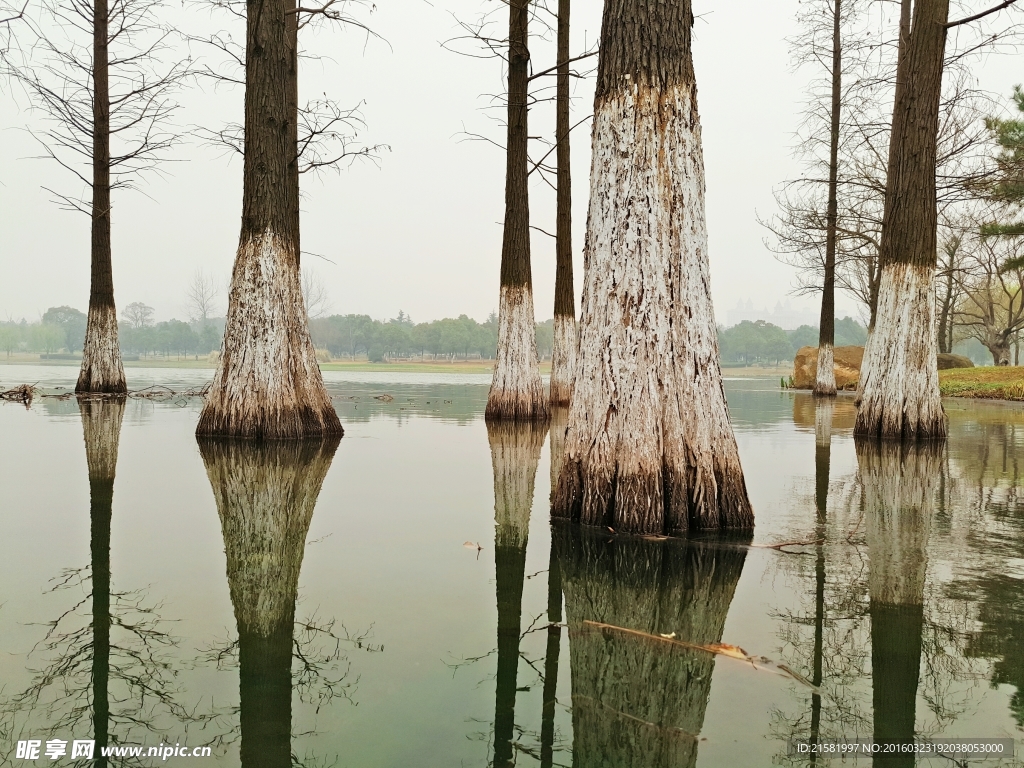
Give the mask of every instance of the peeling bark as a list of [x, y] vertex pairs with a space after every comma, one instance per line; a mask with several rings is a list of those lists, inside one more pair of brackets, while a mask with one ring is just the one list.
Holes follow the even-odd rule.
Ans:
[[935, 278], [937, 255], [936, 163], [942, 76], [949, 0], [915, 0], [911, 13], [909, 0], [904, 0], [901, 11], [901, 32], [879, 261], [881, 273], [876, 312], [862, 365], [858, 399], [860, 406], [855, 431], [856, 435], [907, 440], [944, 439], [947, 427], [938, 387], [935, 328]]
[[573, 278], [571, 227], [570, 104], [570, 20], [571, 0], [559, 0], [558, 6], [556, 112], [556, 159], [557, 175], [556, 198], [556, 267], [552, 361], [549, 389], [549, 398], [552, 405], [568, 405], [571, 400], [577, 340]]
[[240, 437], [258, 439], [293, 439], [310, 436], [340, 436], [344, 430], [326, 391], [309, 334], [299, 272], [299, 198], [296, 133], [297, 85], [295, 25], [294, 2], [285, 2], [254, 5], [247, 14], [247, 32], [242, 227], [232, 277], [224, 339], [218, 367], [197, 428], [197, 435]]
[[299, 438], [311, 435], [343, 435], [342, 426], [324, 385], [308, 330], [295, 254], [289, 243], [269, 230], [246, 241], [239, 250], [235, 265], [222, 355], [196, 431], [198, 435], [277, 439]]
[[884, 266], [879, 296], [879, 310], [875, 325], [865, 349], [859, 385], [858, 410], [855, 433], [861, 436], [918, 440], [945, 437], [947, 428], [939, 390], [935, 329], [934, 268], [897, 263]]
[[[835, 396], [837, 392], [834, 367], [834, 348], [832, 343], [819, 343], [815, 386], [813, 391], [816, 396]], [[834, 337], [834, 331], [830, 334]]]
[[549, 415], [544, 388], [537, 361], [536, 332], [532, 290], [529, 286], [503, 286], [501, 290], [497, 352], [491, 385], [485, 410], [485, 420], [490, 421], [545, 421]]
[[497, 661], [494, 732], [494, 766], [514, 766], [513, 742], [521, 625], [521, 614], [530, 514], [532, 508], [536, 474], [547, 425], [532, 423], [496, 422], [488, 425], [488, 437], [491, 448], [495, 506], [495, 559], [497, 615]]
[[753, 518], [724, 395], [712, 304], [704, 206], [704, 170], [690, 47], [691, 3], [667, 4], [609, 0], [605, 9], [594, 120], [591, 191], [578, 354], [564, 460], [552, 508], [555, 517], [637, 533], [683, 533], [692, 528], [753, 528]]
[[555, 524], [553, 542], [561, 572], [570, 644], [574, 765], [625, 768], [678, 768], [695, 765], [715, 664], [714, 654], [584, 625], [587, 620], [656, 635], [673, 633], [683, 642], [699, 645], [721, 642], [729, 607], [745, 561], [746, 548], [663, 541], [655, 542], [633, 537], [609, 537], [580, 527]]

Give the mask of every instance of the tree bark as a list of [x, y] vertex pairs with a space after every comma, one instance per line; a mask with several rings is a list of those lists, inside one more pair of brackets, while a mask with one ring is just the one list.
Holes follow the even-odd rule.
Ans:
[[488, 437], [491, 448], [495, 503], [495, 553], [497, 621], [497, 662], [494, 731], [494, 767], [515, 765], [513, 746], [521, 622], [521, 613], [530, 513], [532, 508], [536, 474], [546, 431], [544, 424], [528, 423], [497, 422], [488, 425]]
[[291, 764], [292, 641], [298, 583], [308, 530], [316, 502], [340, 439], [336, 436], [314, 441], [261, 443], [200, 437], [199, 447], [215, 497], [225, 545], [229, 589], [239, 636], [241, 761], [248, 768], [288, 768]]
[[901, 22], [901, 44], [892, 127], [880, 254], [881, 274], [876, 321], [862, 366], [856, 435], [913, 440], [945, 437], [947, 428], [939, 391], [936, 358], [935, 313], [935, 276], [937, 253], [936, 165], [938, 121], [949, 0], [918, 0], [914, 4], [909, 35], [905, 40]]
[[831, 397], [837, 394], [834, 369], [835, 279], [837, 243], [838, 191], [838, 157], [842, 95], [842, 55], [841, 18], [842, 0], [833, 0], [833, 39], [831, 87], [829, 179], [826, 219], [826, 253], [819, 330], [819, 349], [814, 395]]
[[552, 360], [549, 394], [551, 405], [568, 405], [571, 401], [577, 346], [577, 335], [573, 278], [571, 230], [570, 105], [569, 97], [570, 11], [571, 0], [558, 0], [557, 50], [556, 121], [557, 208], [556, 215], [556, 268]]
[[90, 294], [86, 334], [79, 377], [76, 386], [76, 393], [126, 394], [127, 388], [118, 340], [118, 332], [112, 273], [111, 234], [110, 141], [109, 43], [109, 12], [107, 0], [93, 0], [93, 95], [92, 158], [91, 257]]
[[753, 518], [725, 399], [711, 297], [704, 205], [704, 172], [690, 40], [693, 17], [689, 0], [674, 4], [607, 0], [604, 14], [593, 133], [593, 158], [579, 349], [565, 453], [552, 510], [554, 516], [636, 533], [682, 533], [691, 528], [753, 528]]
[[538, 363], [532, 284], [530, 241], [528, 169], [528, 34], [529, 0], [510, 0], [506, 168], [505, 209], [501, 265], [497, 352], [492, 382], [485, 411], [486, 420], [534, 421], [548, 419], [547, 403]]
[[[563, 580], [570, 645], [574, 765], [625, 768], [681, 768], [695, 764], [716, 659], [712, 653], [660, 642], [654, 638], [671, 633], [687, 644], [704, 645], [721, 642], [724, 625], [746, 555], [746, 548], [608, 536], [574, 526], [555, 524], [553, 537]], [[599, 628], [584, 622], [596, 622], [654, 635], [650, 639]]]
[[248, 0], [242, 226], [233, 273], [222, 353], [197, 429], [197, 435], [281, 439], [344, 434], [338, 416], [325, 389], [308, 328], [299, 272], [299, 202], [296, 131], [297, 89], [295, 14], [286, 13], [295, 2], [262, 3], [258, 0]]
[[96, 746], [96, 764], [102, 768], [107, 765], [107, 759], [101, 756], [100, 748], [109, 745], [110, 708], [109, 684], [111, 645], [111, 576], [110, 553], [113, 493], [121, 427], [125, 408], [125, 398], [113, 398], [104, 400], [80, 399], [79, 404], [83, 427], [90, 491], [90, 560], [92, 604], [92, 644], [91, 679], [93, 714], [93, 733]]
[[[914, 739], [916, 699], [919, 676], [928, 539], [935, 506], [936, 487], [942, 475], [942, 451], [940, 445], [932, 444], [918, 446], [857, 440], [858, 468], [868, 513], [866, 530], [869, 552], [869, 587], [872, 645], [872, 676], [874, 711], [874, 739], [909, 742]], [[913, 754], [880, 761], [876, 758], [875, 765], [914, 766]]]

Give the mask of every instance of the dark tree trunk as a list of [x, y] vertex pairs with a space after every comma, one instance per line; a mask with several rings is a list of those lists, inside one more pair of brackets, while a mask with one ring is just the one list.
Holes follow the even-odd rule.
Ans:
[[[636, 537], [615, 537], [574, 526], [555, 523], [553, 536], [562, 575], [570, 643], [574, 765], [625, 768], [680, 768], [696, 765], [698, 744], [706, 710], [715, 661], [714, 654], [661, 640], [658, 636], [672, 633], [685, 644], [704, 645], [720, 642], [729, 607], [743, 567], [747, 548], [716, 543], [684, 543], [676, 540], [652, 541]], [[596, 625], [592, 622], [654, 635], [648, 638]]]
[[691, 47], [692, 8], [689, 0], [670, 4], [653, 0], [607, 0], [604, 13], [594, 117], [590, 205], [578, 355], [565, 455], [552, 508], [554, 516], [631, 533], [682, 533], [692, 528], [753, 528], [753, 518], [724, 394], [710, 286], [704, 202], [704, 170]]
[[221, 358], [197, 428], [198, 435], [280, 439], [340, 435], [344, 432], [324, 385], [309, 332], [299, 273], [299, 198], [297, 144], [297, 43], [295, 3], [288, 0], [271, 3], [248, 0], [242, 226], [234, 268]]
[[550, 400], [552, 405], [568, 405], [571, 400], [577, 342], [573, 274], [571, 228], [571, 204], [569, 59], [570, 55], [570, 0], [558, 0], [557, 52], [556, 123], [557, 206], [556, 217], [556, 265], [552, 365], [550, 383]]
[[842, 0], [833, 0], [833, 40], [831, 84], [830, 139], [828, 198], [826, 216], [826, 253], [819, 330], [819, 348], [814, 394], [820, 396], [836, 396], [834, 366], [835, 277], [837, 244], [838, 190], [838, 161], [842, 92], [842, 54], [841, 21]]
[[530, 56], [528, 46], [529, 0], [509, 0], [509, 41], [505, 213], [501, 261], [497, 356], [485, 413], [486, 420], [534, 421], [546, 419], [549, 414], [538, 362], [532, 286], [528, 173], [528, 69]]
[[86, 335], [80, 372], [75, 392], [125, 394], [127, 389], [118, 341], [117, 315], [114, 298], [111, 246], [110, 129], [109, 58], [109, 12], [107, 0], [93, 0], [93, 98], [92, 163], [93, 169], [91, 220], [91, 283]]
[[120, 433], [125, 406], [125, 398], [112, 398], [103, 400], [79, 399], [87, 461], [90, 491], [90, 563], [92, 594], [92, 645], [91, 680], [96, 764], [102, 768], [107, 765], [107, 759], [101, 756], [100, 748], [109, 745], [110, 707], [109, 686], [111, 643], [111, 568], [110, 561], [112, 505]]
[[[876, 742], [898, 742], [912, 744], [915, 736], [916, 704], [922, 644], [923, 605], [888, 605], [872, 601], [870, 607], [872, 654], [873, 715], [873, 737]], [[880, 768], [913, 768], [917, 763], [911, 753], [873, 757], [873, 766]]]
[[291, 622], [280, 626], [268, 637], [239, 625], [239, 661], [240, 729], [241, 734], [240, 759], [242, 768], [291, 768], [292, 681], [291, 674], [293, 630]]
[[876, 321], [862, 364], [858, 416], [855, 430], [858, 435], [913, 440], [946, 437], [946, 421], [939, 392], [936, 359], [935, 308], [935, 282], [937, 234], [936, 173], [938, 123], [949, 0], [915, 0], [909, 33], [905, 32], [909, 0], [904, 0], [898, 68], [879, 259], [881, 272]]

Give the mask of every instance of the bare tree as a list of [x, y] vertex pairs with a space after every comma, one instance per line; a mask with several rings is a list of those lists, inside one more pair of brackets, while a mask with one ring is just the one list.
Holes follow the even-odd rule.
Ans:
[[[243, 224], [233, 276], [221, 359], [196, 432], [201, 435], [231, 435], [261, 438], [295, 438], [307, 435], [334, 435], [343, 431], [322, 379], [309, 333], [300, 275], [299, 212], [299, 178], [301, 170], [298, 97], [298, 29], [321, 21], [356, 23], [346, 12], [346, 5], [331, 0], [320, 6], [298, 6], [293, 0], [282, 5], [260, 6], [259, 13], [246, 13], [247, 47], [235, 61], [245, 67], [245, 94]], [[227, 1], [224, 6], [241, 14], [237, 5]], [[327, 164], [312, 160], [312, 167], [321, 168]]]
[[141, 302], [133, 302], [125, 307], [122, 312], [122, 316], [127, 324], [134, 329], [141, 329], [152, 325], [154, 312], [153, 308]]
[[302, 289], [307, 318], [314, 319], [322, 317], [330, 311], [331, 305], [330, 297], [326, 286], [318, 273], [310, 269], [308, 265], [302, 268]]
[[32, 43], [20, 60], [10, 66], [10, 73], [23, 85], [44, 117], [46, 129], [35, 134], [47, 157], [55, 161], [85, 187], [81, 194], [51, 192], [62, 207], [91, 216], [91, 284], [87, 331], [80, 374], [76, 388], [78, 392], [121, 393], [127, 391], [118, 342], [111, 257], [112, 191], [135, 188], [141, 176], [156, 169], [176, 140], [168, 121], [176, 106], [172, 95], [189, 71], [185, 63], [175, 60], [169, 45], [170, 33], [157, 22], [161, 0], [43, 0], [30, 20]]
[[205, 326], [210, 317], [215, 314], [215, 305], [219, 295], [219, 291], [214, 280], [210, 277], [200, 268], [195, 271], [186, 289], [186, 297], [189, 316], [192, 321]]
[[[956, 323], [963, 338], [976, 338], [991, 352], [995, 366], [1011, 365], [1011, 346], [1024, 327], [1024, 246], [1017, 238], [979, 237], [975, 235], [964, 249], [963, 264], [958, 277], [962, 285], [958, 301], [954, 307]], [[1015, 267], [1007, 270], [1005, 264], [1009, 261], [1016, 263]]]
[[753, 528], [753, 516], [725, 400], [711, 295], [704, 198], [704, 168], [691, 45], [693, 18], [691, 2], [607, 0], [604, 11], [593, 131], [592, 172], [578, 361], [563, 462], [551, 511], [554, 516], [635, 533], [667, 533], [706, 528]]

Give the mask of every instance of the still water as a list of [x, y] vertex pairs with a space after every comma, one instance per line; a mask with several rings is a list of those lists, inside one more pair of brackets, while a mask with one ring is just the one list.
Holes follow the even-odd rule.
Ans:
[[[20, 766], [15, 744], [28, 739], [92, 740], [110, 745], [210, 745], [213, 758], [168, 758], [168, 764], [366, 768], [533, 765], [583, 768], [804, 765], [786, 752], [789, 738], [1018, 737], [1024, 724], [1024, 505], [1019, 500], [1018, 457], [1024, 458], [1024, 410], [1009, 405], [947, 402], [951, 438], [944, 449], [869, 449], [854, 446], [852, 400], [818, 407], [808, 395], [779, 391], [773, 381], [734, 380], [725, 385], [758, 527], [752, 539], [648, 540], [548, 525], [551, 456], [560, 454], [559, 428], [487, 429], [482, 420], [488, 377], [327, 373], [328, 384], [347, 431], [343, 440], [258, 447], [194, 439], [200, 400], [173, 396], [116, 403], [50, 398], [0, 406], [0, 761]], [[0, 389], [30, 380], [55, 395], [74, 385], [74, 369], [0, 366]], [[206, 371], [132, 369], [130, 387], [202, 385]], [[717, 642], [739, 647], [757, 663], [739, 659], [706, 650]], [[1021, 765], [1020, 760], [987, 760], [981, 765]], [[898, 757], [880, 765], [914, 765]]]

